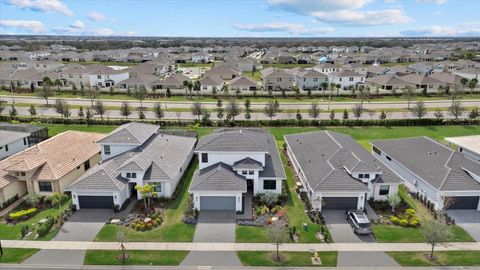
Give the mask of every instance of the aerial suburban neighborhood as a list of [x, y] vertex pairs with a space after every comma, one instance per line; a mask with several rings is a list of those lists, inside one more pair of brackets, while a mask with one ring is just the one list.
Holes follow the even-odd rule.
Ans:
[[477, 20], [480, 4], [469, 0], [362, 0], [138, 1], [6, 0], [0, 2], [0, 269], [332, 269], [473, 269], [480, 266], [480, 29]]

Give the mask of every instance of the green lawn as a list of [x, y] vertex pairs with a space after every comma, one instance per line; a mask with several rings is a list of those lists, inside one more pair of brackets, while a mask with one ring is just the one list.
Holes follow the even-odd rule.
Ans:
[[237, 254], [241, 262], [245, 266], [262, 266], [266, 267], [271, 266], [289, 266], [293, 267], [295, 266], [336, 267], [337, 263], [337, 252], [334, 251], [330, 252], [317, 252], [322, 262], [322, 265], [312, 265], [311, 257], [313, 257], [312, 253], [308, 252], [280, 252], [284, 257], [284, 261], [280, 263], [274, 262], [271, 258], [274, 253], [267, 251], [238, 251]]
[[245, 243], [265, 243], [270, 242], [269, 238], [267, 237], [266, 230], [264, 227], [251, 226], [245, 226], [237, 225], [236, 230], [236, 242]]
[[429, 252], [385, 252], [389, 255], [394, 259], [402, 266], [408, 267], [433, 266], [480, 266], [480, 251], [470, 251], [464, 250], [462, 251], [440, 251], [433, 253], [437, 257], [437, 261], [433, 262], [426, 258], [425, 259], [425, 255], [429, 255]]
[[[161, 265], [176, 266], [180, 264], [188, 253], [188, 251], [175, 251], [133, 250], [128, 250], [129, 259], [125, 263], [125, 265], [154, 265], [159, 266]], [[85, 256], [84, 261], [84, 265], [123, 265], [124, 263], [116, 258], [117, 256], [121, 254], [119, 250], [87, 250]]]
[[[54, 136], [65, 131], [70, 130], [89, 132], [106, 133], [108, 133], [114, 130], [118, 126], [110, 125], [72, 125], [52, 124], [47, 124], [49, 125], [44, 125], [48, 127], [49, 136]], [[41, 124], [39, 125], [43, 125], [45, 124]]]
[[3, 252], [4, 252], [3, 256], [0, 256], [0, 263], [4, 263], [17, 264], [21, 263], [30, 257], [34, 254], [40, 250], [38, 249], [17, 248], [3, 248]]
[[[22, 238], [21, 234], [21, 230], [22, 226], [27, 225], [31, 228], [32, 224], [38, 225], [38, 221], [47, 217], [48, 216], [55, 216], [59, 215], [60, 211], [59, 207], [53, 207], [55, 208], [50, 208], [40, 212], [31, 218], [25, 221], [18, 223], [15, 225], [0, 223], [0, 239], [11, 240], [17, 240]], [[39, 237], [35, 240], [42, 240], [46, 241], [50, 240], [57, 234], [58, 230], [54, 226], [46, 236]], [[64, 209], [70, 205], [71, 201], [72, 200], [68, 200], [62, 204], [62, 209]], [[25, 239], [29, 240], [34, 240], [35, 232], [30, 235], [30, 236]]]
[[125, 235], [125, 239], [130, 242], [134, 241], [143, 242], [192, 242], [195, 229], [195, 226], [183, 223], [182, 221], [183, 213], [187, 203], [188, 195], [188, 188], [192, 179], [194, 172], [198, 165], [198, 160], [195, 158], [190, 165], [177, 188], [180, 188], [179, 197], [164, 213], [164, 222], [158, 227], [149, 231], [140, 232], [128, 227], [110, 224], [104, 226], [97, 235], [94, 241], [116, 241], [117, 232], [122, 231]]

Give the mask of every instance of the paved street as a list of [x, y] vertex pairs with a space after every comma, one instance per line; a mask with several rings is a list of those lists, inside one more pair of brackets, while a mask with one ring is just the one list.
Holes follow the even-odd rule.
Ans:
[[[201, 211], [198, 220], [193, 241], [195, 243], [235, 243], [235, 230], [236, 226], [235, 213], [234, 211]], [[240, 266], [241, 264], [239, 259], [234, 251], [191, 251], [180, 265], [183, 266]]]

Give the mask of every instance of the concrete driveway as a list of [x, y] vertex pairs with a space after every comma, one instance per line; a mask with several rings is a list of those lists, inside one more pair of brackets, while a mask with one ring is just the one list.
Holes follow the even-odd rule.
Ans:
[[345, 211], [337, 210], [326, 210], [322, 212], [326, 224], [329, 229], [334, 242], [339, 243], [352, 243], [375, 242], [374, 234], [366, 235], [358, 235], [354, 233], [351, 226], [346, 219], [345, 215]]
[[[232, 211], [201, 211], [199, 215], [198, 221], [195, 232], [193, 242], [200, 242], [233, 243], [235, 242], [236, 220], [236, 214]], [[212, 266], [216, 267], [235, 266], [241, 266], [241, 263], [234, 251], [224, 251], [214, 252], [208, 251], [204, 252], [200, 251], [193, 251], [189, 253], [181, 264], [181, 266]]]
[[455, 224], [466, 230], [472, 237], [475, 241], [480, 242], [480, 212], [476, 210], [447, 210], [447, 214], [455, 220]]

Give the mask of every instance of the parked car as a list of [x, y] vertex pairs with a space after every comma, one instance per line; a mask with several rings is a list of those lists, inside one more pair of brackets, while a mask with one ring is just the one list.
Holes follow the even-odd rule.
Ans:
[[358, 234], [368, 234], [372, 233], [371, 226], [371, 224], [368, 218], [365, 214], [366, 213], [355, 211], [348, 211], [347, 214], [347, 219], [349, 223], [350, 223], [352, 227], [354, 232]]

